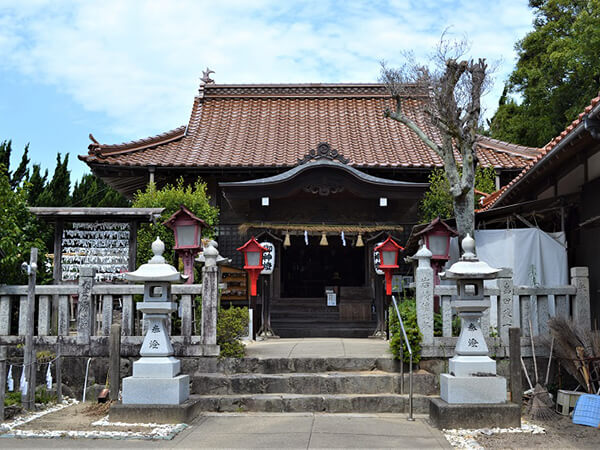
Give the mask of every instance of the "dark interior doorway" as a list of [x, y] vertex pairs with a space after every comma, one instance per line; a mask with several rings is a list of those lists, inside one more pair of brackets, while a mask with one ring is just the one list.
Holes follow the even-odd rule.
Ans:
[[291, 246], [282, 250], [281, 265], [281, 279], [282, 283], [281, 296], [287, 298], [308, 298], [325, 297], [325, 286], [365, 286], [365, 247], [356, 247], [351, 244], [351, 240], [347, 238], [347, 245], [343, 246], [339, 236], [328, 236], [328, 246], [319, 246], [320, 236], [310, 236], [309, 245], [305, 245], [304, 236], [291, 236]]

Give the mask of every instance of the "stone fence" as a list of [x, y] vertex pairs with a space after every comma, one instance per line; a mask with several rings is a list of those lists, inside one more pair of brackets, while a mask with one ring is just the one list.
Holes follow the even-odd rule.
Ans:
[[[34, 344], [38, 347], [54, 347], [60, 339], [63, 356], [108, 356], [108, 339], [112, 322], [121, 323], [121, 353], [122, 357], [137, 356], [143, 340], [145, 320], [137, 315], [133, 295], [143, 295], [143, 284], [94, 284], [94, 273], [92, 269], [82, 268], [78, 284], [62, 285], [39, 285], [35, 287], [36, 303]], [[196, 324], [194, 310], [195, 297], [202, 295], [202, 284], [172, 285], [173, 300], [179, 303], [180, 332], [171, 337], [176, 356], [213, 356], [218, 354], [214, 324]], [[0, 345], [14, 346], [24, 342], [28, 304], [27, 297], [27, 286], [0, 286]], [[209, 311], [212, 305], [206, 303], [212, 300], [202, 297], [203, 311]], [[219, 273], [215, 272], [204, 276], [211, 276], [211, 284], [216, 282]], [[211, 331], [203, 337], [200, 332], [204, 329]]]
[[[580, 329], [589, 329], [591, 325], [588, 267], [574, 267], [570, 269], [571, 285], [547, 287], [514, 286], [511, 269], [503, 269], [498, 275], [496, 288], [484, 288], [484, 296], [490, 300], [491, 307], [487, 309], [482, 318], [482, 327], [490, 352], [499, 357], [508, 357], [509, 327], [521, 327], [521, 346], [522, 356], [531, 356], [530, 321], [532, 334], [535, 338], [549, 336], [548, 320], [552, 317], [558, 316], [573, 320]], [[423, 336], [422, 357], [448, 357], [453, 355], [458, 335], [453, 335], [452, 322], [455, 316], [452, 307], [452, 297], [457, 295], [456, 286], [448, 285], [433, 285], [434, 274], [429, 259], [425, 259], [424, 264], [417, 268], [415, 280], [418, 324]], [[434, 336], [434, 297], [438, 297], [442, 322], [442, 336]], [[536, 346], [536, 355], [542, 354], [544, 350]]]

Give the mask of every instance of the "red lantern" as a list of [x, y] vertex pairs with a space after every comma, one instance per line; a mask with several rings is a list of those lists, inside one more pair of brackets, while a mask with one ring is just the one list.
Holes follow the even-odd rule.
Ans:
[[399, 251], [404, 250], [404, 248], [399, 245], [388, 235], [388, 238], [381, 244], [374, 248], [374, 251], [380, 253], [380, 258], [381, 262], [378, 268], [384, 271], [386, 283], [386, 295], [392, 295], [392, 274], [393, 270], [399, 268], [398, 259]]
[[244, 254], [244, 260], [245, 264], [243, 268], [248, 271], [250, 277], [251, 293], [252, 297], [257, 295], [257, 290], [256, 286], [259, 274], [263, 270], [262, 257], [264, 252], [269, 250], [259, 244], [254, 237], [253, 237], [241, 247], [236, 249]]
[[194, 280], [194, 258], [201, 248], [201, 230], [207, 226], [203, 220], [197, 217], [184, 206], [182, 204], [179, 210], [163, 223], [174, 231], [175, 239], [175, 243], [174, 250], [181, 255], [184, 265], [184, 272], [188, 277], [186, 283], [192, 284]]

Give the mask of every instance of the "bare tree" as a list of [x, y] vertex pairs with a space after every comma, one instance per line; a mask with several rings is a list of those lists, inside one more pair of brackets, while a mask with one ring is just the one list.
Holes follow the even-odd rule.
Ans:
[[[418, 65], [411, 54], [405, 54], [406, 63], [399, 68], [391, 69], [382, 63], [380, 80], [387, 85], [395, 102], [396, 110], [386, 109], [385, 116], [404, 124], [441, 158], [450, 186], [458, 232], [461, 239], [468, 233], [473, 234], [474, 226], [474, 192], [475, 170], [477, 163], [476, 147], [477, 133], [481, 112], [480, 98], [488, 83], [488, 67], [484, 59], [474, 60], [462, 59], [466, 46], [464, 42], [447, 41], [443, 36], [433, 58], [432, 68]], [[439, 139], [435, 139], [403, 112], [403, 101], [409, 98], [415, 84], [421, 85], [430, 91], [431, 100], [424, 110], [431, 123], [439, 132]], [[454, 155], [460, 155], [460, 162]]]

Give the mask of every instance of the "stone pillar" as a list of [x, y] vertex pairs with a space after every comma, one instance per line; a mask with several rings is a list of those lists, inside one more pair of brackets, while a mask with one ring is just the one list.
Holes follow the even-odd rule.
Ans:
[[60, 295], [58, 299], [58, 319], [57, 332], [59, 336], [65, 336], [69, 335], [70, 329], [70, 312], [69, 297], [64, 295]]
[[110, 385], [109, 394], [110, 399], [115, 401], [119, 399], [120, 382], [121, 381], [120, 374], [120, 356], [121, 348], [120, 344], [121, 336], [120, 324], [111, 325], [109, 341], [109, 387]]
[[193, 317], [192, 296], [190, 295], [182, 295], [180, 302], [182, 315], [181, 320], [181, 335], [188, 337], [192, 335], [192, 321]]
[[95, 274], [95, 269], [91, 267], [81, 267], [80, 272], [78, 293], [77, 330], [78, 337], [84, 339], [88, 339], [93, 333], [95, 317], [95, 309], [93, 303], [92, 290]]
[[433, 345], [433, 297], [434, 293], [433, 270], [431, 267], [431, 258], [432, 254], [423, 243], [419, 250], [414, 256], [418, 261], [418, 266], [416, 270], [416, 298], [417, 320], [418, 325], [423, 337], [422, 341], [422, 345]]
[[131, 295], [124, 295], [122, 301], [122, 315], [121, 332], [123, 336], [134, 336], [134, 319], [133, 296]]
[[501, 343], [504, 347], [509, 345], [509, 329], [514, 326], [513, 321], [513, 273], [511, 268], [502, 268], [498, 275], [497, 282], [499, 291], [497, 312], [498, 316], [497, 322], [498, 324], [498, 331]]
[[109, 335], [111, 331], [112, 320], [113, 310], [113, 295], [103, 295], [102, 300], [102, 335], [105, 336]]
[[205, 265], [202, 270], [203, 277], [202, 282], [202, 315], [201, 334], [202, 344], [207, 345], [216, 345], [216, 330], [217, 318], [218, 290], [219, 270], [216, 264], [216, 259], [218, 252], [215, 248], [210, 245], [204, 249]]
[[12, 300], [10, 296], [2, 296], [0, 299], [0, 335], [10, 335], [11, 331], [12, 307]]
[[46, 336], [50, 334], [50, 318], [51, 310], [50, 297], [46, 295], [39, 297], [38, 318], [38, 336]]
[[19, 308], [18, 325], [18, 336], [25, 336], [27, 332], [27, 325], [28, 305], [28, 301], [27, 296], [20, 296]]
[[571, 283], [577, 289], [573, 304], [573, 320], [578, 329], [589, 330], [591, 325], [590, 304], [589, 277], [588, 267], [572, 267], [570, 272], [571, 276]]

